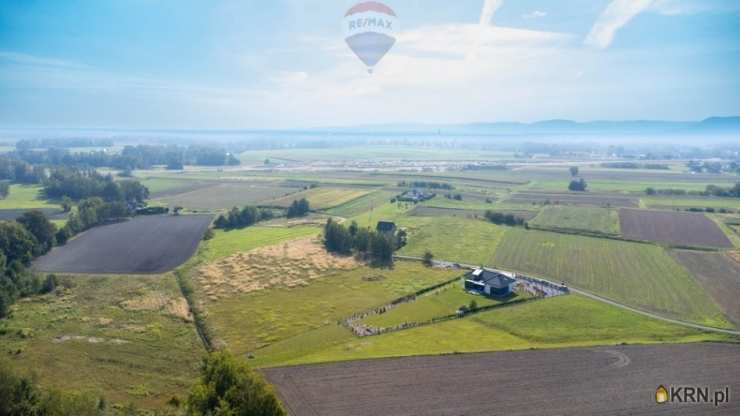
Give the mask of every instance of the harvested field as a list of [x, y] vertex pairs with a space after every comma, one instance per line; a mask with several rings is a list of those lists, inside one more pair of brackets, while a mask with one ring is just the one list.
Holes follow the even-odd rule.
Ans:
[[619, 213], [622, 234], [629, 239], [659, 242], [679, 246], [731, 247], [733, 246], [728, 238], [714, 222], [703, 214], [666, 211], [657, 211], [622, 209]]
[[740, 295], [740, 263], [732, 258], [719, 253], [712, 253], [678, 250], [673, 252], [673, 256], [692, 273], [718, 304], [727, 316], [736, 326], [740, 326], [740, 303], [738, 299]]
[[206, 297], [212, 302], [221, 298], [245, 293], [249, 293], [275, 287], [293, 288], [299, 286], [307, 286], [312, 281], [332, 270], [347, 270], [360, 266], [353, 257], [343, 257], [329, 254], [315, 237], [309, 237], [271, 246], [255, 249], [248, 252], [235, 254], [199, 268], [197, 279]]
[[639, 206], [639, 198], [609, 194], [575, 193], [552, 193], [530, 192], [521, 192], [513, 195], [507, 202], [525, 204], [546, 204], [546, 203], [558, 205], [586, 205], [608, 207], [633, 207], [635, 208]]
[[82, 234], [65, 245], [54, 249], [34, 262], [34, 269], [46, 272], [77, 273], [107, 273], [114, 274], [137, 273], [160, 273], [168, 271], [180, 265], [193, 255], [204, 233], [210, 224], [212, 217], [207, 215], [188, 215], [186, 216], [154, 216], [138, 217], [126, 222], [96, 227]]
[[196, 210], [209, 210], [226, 209], [239, 206], [259, 204], [272, 199], [285, 196], [295, 192], [295, 188], [271, 186], [265, 184], [235, 183], [223, 183], [169, 196], [163, 197], [156, 200], [171, 207], [178, 206]]
[[612, 209], [592, 207], [550, 206], [544, 209], [530, 224], [532, 226], [549, 229], [560, 230], [586, 231], [611, 235], [615, 235], [619, 234], [619, 221], [617, 211]]
[[36, 208], [34, 209], [0, 209], [0, 220], [15, 220], [26, 212], [34, 210], [43, 212], [46, 217], [50, 219], [63, 219], [67, 216], [61, 209], [51, 208]]
[[337, 207], [370, 194], [373, 190], [365, 188], [339, 188], [319, 187], [278, 198], [265, 202], [266, 205], [285, 207], [290, 206], [293, 202], [302, 198], [306, 198], [309, 202], [312, 209], [324, 209]]
[[[410, 216], [425, 217], [454, 217], [474, 219], [477, 218], [484, 218], [486, 210], [447, 208], [435, 207], [422, 205], [418, 205], [406, 214]], [[510, 214], [527, 221], [532, 220], [537, 214], [537, 212], [520, 210], [511, 210], [491, 209], [492, 211], [504, 214]]]
[[337, 415], [491, 415], [638, 414], [727, 415], [740, 413], [740, 400], [731, 393], [731, 402], [716, 407], [712, 404], [655, 404], [655, 388], [660, 384], [709, 386], [713, 389], [729, 386], [732, 392], [740, 390], [740, 346], [731, 344], [690, 344], [682, 345], [626, 346], [508, 352], [385, 359], [269, 369], [265, 371], [267, 378], [276, 386], [291, 415]]

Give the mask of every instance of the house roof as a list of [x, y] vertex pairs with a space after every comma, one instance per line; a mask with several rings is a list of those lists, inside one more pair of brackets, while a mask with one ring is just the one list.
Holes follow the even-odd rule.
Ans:
[[396, 226], [395, 223], [388, 221], [379, 221], [376, 228], [377, 230], [382, 232], [395, 230]]
[[516, 280], [504, 273], [499, 271], [479, 268], [473, 271], [472, 276], [470, 280], [485, 284], [491, 287], [500, 289], [505, 288], [516, 281]]

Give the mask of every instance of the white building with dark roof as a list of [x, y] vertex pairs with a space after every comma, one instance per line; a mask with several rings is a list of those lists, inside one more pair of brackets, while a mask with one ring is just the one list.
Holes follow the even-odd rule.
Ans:
[[487, 268], [478, 268], [465, 275], [464, 280], [464, 284], [465, 290], [489, 296], [500, 297], [505, 297], [509, 295], [513, 292], [517, 282], [515, 274]]

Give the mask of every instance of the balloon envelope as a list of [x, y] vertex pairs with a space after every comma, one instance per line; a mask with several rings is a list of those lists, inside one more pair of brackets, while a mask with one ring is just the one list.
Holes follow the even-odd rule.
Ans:
[[398, 20], [393, 10], [379, 2], [369, 1], [359, 3], [350, 9], [346, 14], [344, 20], [345, 40], [349, 47], [362, 62], [371, 69], [385, 56], [396, 43], [395, 34], [397, 30]]

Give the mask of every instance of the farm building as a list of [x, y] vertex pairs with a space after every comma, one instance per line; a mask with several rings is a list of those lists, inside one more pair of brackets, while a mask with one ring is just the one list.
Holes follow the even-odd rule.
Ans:
[[510, 295], [513, 291], [516, 284], [515, 275], [501, 271], [485, 268], [478, 268], [469, 273], [464, 276], [464, 284], [465, 290], [490, 296], [503, 297]]
[[395, 234], [397, 227], [395, 223], [394, 222], [386, 221], [380, 221], [377, 223], [376, 230], [379, 232], [383, 234], [389, 234], [391, 235]]
[[412, 189], [412, 190], [404, 192], [404, 193], [397, 197], [398, 201], [407, 202], [417, 203], [425, 201], [434, 198], [436, 195], [436, 193], [425, 191], [421, 191], [416, 189]]

